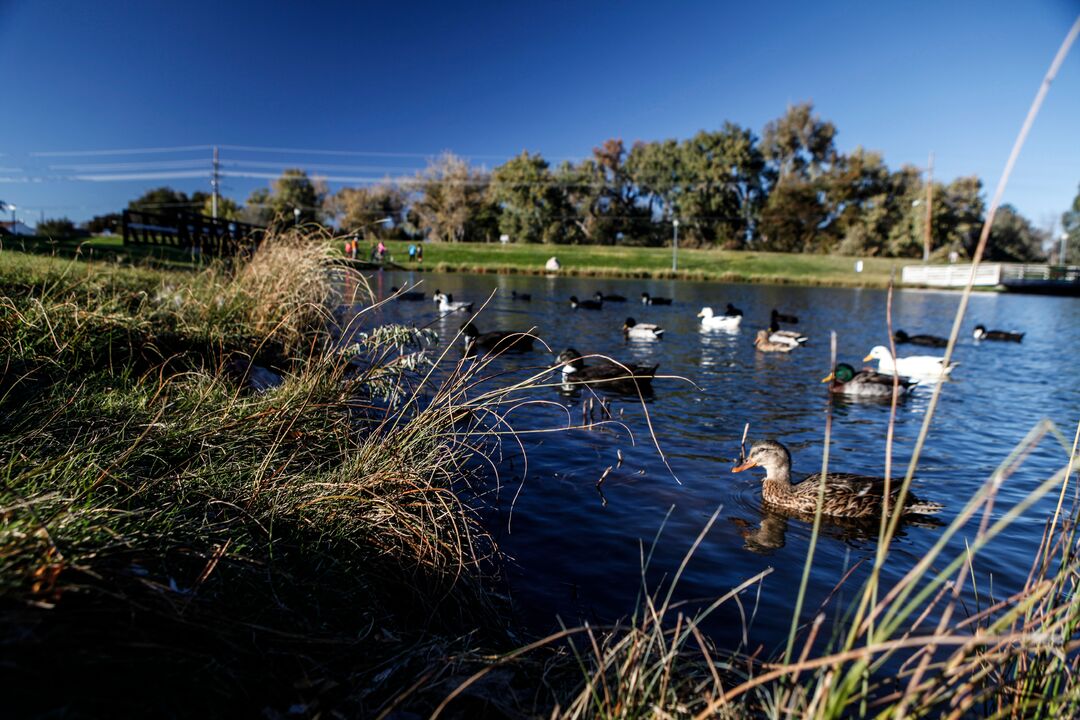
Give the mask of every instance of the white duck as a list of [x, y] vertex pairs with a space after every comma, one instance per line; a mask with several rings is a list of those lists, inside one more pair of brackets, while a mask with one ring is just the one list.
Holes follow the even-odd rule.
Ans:
[[951, 363], [946, 367], [944, 363], [944, 358], [936, 356], [912, 356], [894, 359], [889, 349], [883, 346], [875, 346], [863, 361], [878, 360], [878, 372], [885, 374], [898, 374], [902, 376], [931, 380], [947, 377], [957, 363]]
[[733, 330], [738, 329], [742, 319], [742, 315], [725, 315], [719, 316], [715, 315], [711, 307], [703, 307], [697, 316], [701, 318], [701, 325], [703, 329], [716, 329]]
[[627, 339], [642, 340], [661, 340], [665, 330], [658, 325], [646, 323], [638, 323], [631, 317], [627, 317], [624, 323], [623, 330], [624, 335]]
[[449, 313], [461, 311], [464, 312], [471, 312], [473, 308], [473, 303], [461, 301], [453, 301], [453, 296], [436, 290], [433, 296], [433, 301], [437, 304], [438, 308], [441, 313]]

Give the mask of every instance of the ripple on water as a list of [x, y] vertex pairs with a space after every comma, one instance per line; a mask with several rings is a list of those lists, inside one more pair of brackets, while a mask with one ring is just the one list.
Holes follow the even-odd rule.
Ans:
[[[758, 639], [769, 642], [785, 636], [811, 530], [807, 521], [775, 515], [762, 508], [759, 476], [730, 473], [745, 422], [751, 424], [751, 438], [776, 437], [790, 447], [796, 477], [820, 471], [827, 393], [820, 381], [829, 371], [829, 331], [837, 331], [839, 359], [857, 366], [872, 346], [887, 343], [884, 291], [656, 281], [385, 273], [373, 278], [375, 290], [422, 279], [426, 293], [437, 287], [462, 300], [484, 301], [496, 286], [501, 292], [477, 321], [482, 330], [519, 330], [535, 326], [554, 354], [566, 347], [659, 366], [659, 373], [688, 379], [658, 379], [650, 399], [613, 398], [612, 407], [623, 428], [524, 436], [530, 472], [509, 512], [518, 484], [508, 482], [484, 517], [508, 557], [511, 588], [523, 617], [546, 628], [555, 616], [612, 619], [630, 611], [640, 586], [642, 558], [670, 511], [647, 576], [654, 580], [672, 574], [714, 510], [724, 508], [684, 575], [680, 597], [711, 598], [770, 566], [757, 620]], [[918, 494], [946, 505], [943, 520], [954, 517], [1033, 425], [1047, 416], [1071, 436], [1080, 402], [1080, 378], [1073, 355], [1080, 342], [1080, 299], [982, 294], [973, 297], [954, 358], [961, 364], [944, 387], [915, 481]], [[883, 474], [889, 403], [836, 401], [830, 467], [837, 471]], [[978, 578], [992, 578], [998, 597], [1023, 578], [1055, 496], [1039, 503], [1006, 532], [975, 569]], [[845, 571], [874, 551], [873, 536], [828, 525], [819, 545], [809, 590], [808, 607], [828, 596]], [[900, 291], [894, 302], [894, 328], [947, 336], [959, 298], [953, 293]], [[1064, 463], [1064, 452], [1046, 440], [1004, 484], [994, 511], [998, 517]], [[920, 386], [897, 406], [893, 474], [903, 475], [930, 402], [932, 387]], [[788, 354], [758, 354], [751, 341], [774, 307], [799, 316], [798, 330], [810, 336], [809, 344]], [[362, 323], [393, 321], [432, 327], [446, 340], [456, 335], [463, 316], [439, 317], [430, 303], [392, 303], [361, 319]], [[552, 391], [543, 397], [569, 410], [532, 406], [513, 414], [514, 425], [526, 431], [580, 421], [582, 397], [569, 399]], [[937, 528], [905, 527], [884, 580], [892, 582], [939, 538]], [[671, 307], [616, 304], [599, 312], [571, 311], [566, 298], [590, 296], [598, 289], [635, 298], [643, 291], [676, 299]], [[740, 330], [702, 332], [696, 314], [704, 304], [721, 309], [729, 301], [746, 312]], [[620, 330], [627, 315], [666, 328], [663, 341], [625, 343]], [[989, 327], [1027, 331], [1023, 344], [975, 342], [969, 333], [977, 321]], [[554, 359], [548, 352], [499, 360], [498, 369], [523, 376]], [[721, 634], [742, 623], [736, 611], [719, 613], [714, 629]], [[531, 303], [510, 303], [509, 289], [532, 293]], [[606, 467], [616, 465], [619, 450], [624, 459], [597, 491], [596, 482]], [[653, 447], [645, 417], [651, 421], [667, 464]], [[942, 353], [938, 350], [900, 346], [900, 355]], [[952, 547], [959, 550], [967, 533], [961, 532]]]

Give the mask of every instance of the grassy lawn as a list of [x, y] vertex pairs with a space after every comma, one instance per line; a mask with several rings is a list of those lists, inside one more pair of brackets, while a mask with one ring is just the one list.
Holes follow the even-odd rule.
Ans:
[[[638, 277], [678, 277], [683, 279], [849, 286], [886, 286], [891, 270], [911, 261], [892, 258], [863, 258], [863, 272], [855, 273], [854, 268], [858, 258], [837, 256], [715, 250], [680, 250], [678, 254], [679, 270], [673, 273], [671, 269], [672, 255], [670, 248], [655, 248], [570, 245], [506, 245], [479, 243], [442, 244], [425, 243], [423, 268], [466, 272], [543, 273], [546, 260], [554, 254], [562, 265], [562, 273], [570, 275]], [[393, 261], [411, 268], [421, 268], [418, 264], [408, 262], [408, 242], [388, 242]]]

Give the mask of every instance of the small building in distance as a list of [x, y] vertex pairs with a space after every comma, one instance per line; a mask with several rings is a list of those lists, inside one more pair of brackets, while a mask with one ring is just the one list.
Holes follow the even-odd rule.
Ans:
[[0, 221], [0, 235], [17, 236], [34, 236], [36, 231], [20, 221]]

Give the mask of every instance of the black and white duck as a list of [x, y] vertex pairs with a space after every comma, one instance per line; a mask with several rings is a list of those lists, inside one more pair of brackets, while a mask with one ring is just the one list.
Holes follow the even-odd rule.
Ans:
[[645, 305], [672, 305], [672, 298], [654, 297], [645, 291], [641, 295], [641, 302]]
[[603, 306], [603, 300], [580, 300], [575, 296], [570, 296], [570, 304], [573, 309], [601, 310]]
[[614, 392], [631, 394], [650, 390], [658, 365], [649, 366], [636, 363], [627, 363], [619, 364], [607, 359], [597, 358], [594, 365], [587, 365], [579, 352], [572, 348], [567, 348], [558, 357], [558, 362], [562, 364], [561, 373], [564, 388], [580, 385], [588, 385]]
[[948, 346], [948, 339], [937, 336], [924, 334], [912, 335], [908, 335], [904, 330], [896, 330], [894, 334], [894, 339], [897, 344], [910, 344], [931, 347], [936, 347], [940, 348]]
[[[791, 457], [789, 451], [779, 442], [767, 440], [754, 443], [749, 455], [731, 471], [740, 472], [755, 467], [763, 467], [766, 473], [762, 486], [762, 497], [765, 504], [808, 515], [816, 512], [821, 478], [820, 473], [814, 473], [794, 485], [791, 481]], [[849, 518], [866, 518], [880, 516], [885, 498], [885, 482], [883, 478], [856, 474], [829, 472], [825, 480], [822, 514], [827, 516]], [[922, 500], [910, 491], [906, 496], [904, 505], [899, 511], [902, 516], [932, 514], [944, 509], [940, 504]], [[897, 512], [895, 504], [902, 483], [895, 479], [889, 488], [890, 514]]]
[[774, 308], [771, 312], [771, 320], [770, 324], [776, 324], [780, 323], [791, 324], [798, 324], [799, 320], [797, 316], [787, 314], [783, 314]]
[[846, 363], [838, 363], [833, 371], [820, 382], [830, 382], [829, 390], [834, 393], [863, 398], [890, 398], [892, 394], [894, 376], [898, 381], [898, 391], [900, 395], [910, 392], [919, 381], [900, 376], [887, 375], [870, 370], [857, 371], [850, 365]]
[[1020, 343], [1026, 333], [1020, 332], [1014, 332], [999, 330], [987, 330], [985, 326], [980, 324], [975, 327], [973, 335], [976, 340], [989, 340], [1015, 342]]
[[661, 340], [665, 330], [658, 325], [646, 323], [637, 323], [633, 317], [627, 317], [623, 326], [623, 332], [625, 339], [636, 340]]
[[402, 301], [423, 301], [425, 298], [425, 294], [420, 291], [402, 291], [396, 286], [392, 286], [391, 289], [392, 297]]
[[460, 301], [454, 301], [452, 294], [446, 294], [437, 289], [433, 295], [433, 301], [437, 304], [439, 312], [443, 313], [462, 312], [471, 312], [475, 303]]
[[478, 351], [496, 354], [507, 352], [528, 352], [532, 350], [535, 337], [527, 332], [517, 331], [493, 331], [481, 334], [471, 321], [467, 321], [460, 327], [465, 340], [465, 357], [474, 357]]

